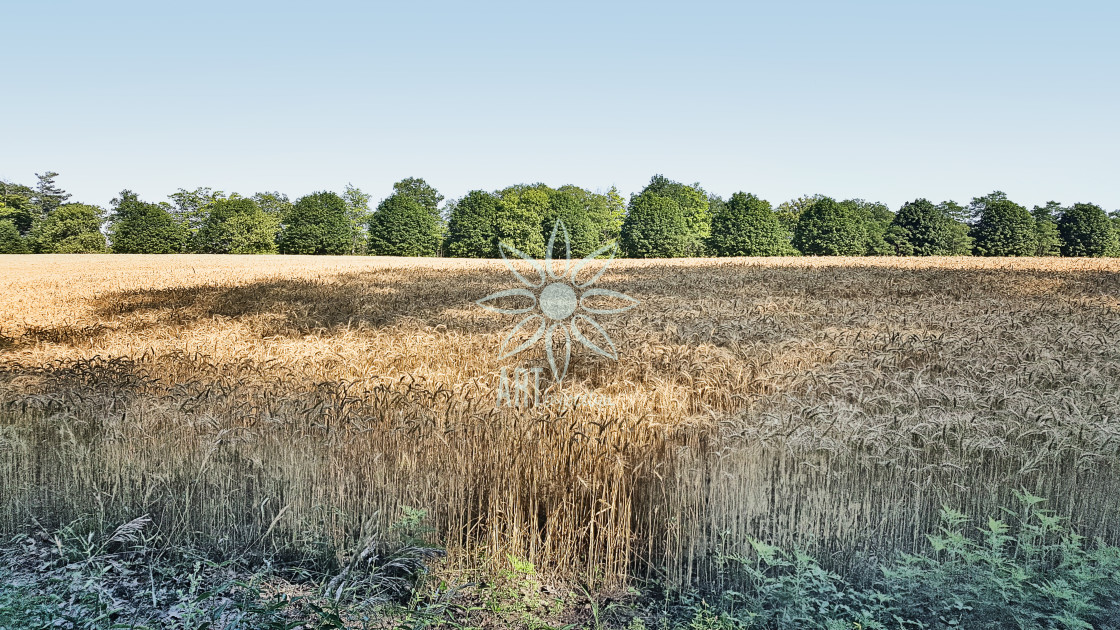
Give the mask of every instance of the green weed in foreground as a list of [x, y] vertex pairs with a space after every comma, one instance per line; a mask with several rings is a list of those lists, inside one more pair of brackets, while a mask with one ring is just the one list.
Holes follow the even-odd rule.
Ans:
[[758, 628], [842, 630], [972, 628], [1013, 629], [1120, 629], [1120, 548], [1089, 544], [1042, 506], [1043, 499], [1019, 492], [1019, 506], [977, 525], [956, 510], [943, 509], [941, 530], [929, 537], [929, 549], [923, 554], [902, 554], [870, 575], [845, 576], [823, 569], [811, 555], [753, 540], [750, 557], [723, 557], [724, 568], [736, 576], [741, 587], [720, 593], [683, 592], [669, 599], [655, 600], [643, 591], [599, 594], [547, 586], [532, 564], [510, 556], [507, 567], [479, 584], [454, 585], [426, 567], [438, 551], [424, 545], [423, 511], [407, 510], [388, 541], [368, 541], [343, 565], [328, 567], [285, 567], [265, 562], [252, 566], [242, 558], [216, 561], [189, 550], [160, 548], [159, 541], [145, 538], [146, 518], [136, 519], [109, 532], [89, 532], [74, 524], [47, 535], [23, 536], [0, 550], [0, 629], [55, 628], [161, 628], [178, 629], [479, 628], [663, 630], [733, 630]]

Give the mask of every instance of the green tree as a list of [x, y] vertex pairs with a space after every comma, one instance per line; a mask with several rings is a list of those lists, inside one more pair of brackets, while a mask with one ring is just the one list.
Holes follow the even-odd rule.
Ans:
[[208, 212], [211, 205], [218, 200], [225, 199], [226, 195], [221, 191], [213, 191], [209, 188], [201, 187], [193, 190], [179, 188], [177, 192], [168, 196], [172, 201], [171, 214], [178, 222], [187, 227], [193, 236], [206, 221]]
[[411, 198], [427, 210], [434, 220], [433, 224], [436, 237], [439, 243], [438, 254], [442, 254], [442, 247], [447, 231], [447, 219], [441, 211], [440, 204], [444, 199], [443, 195], [421, 178], [409, 177], [393, 184], [394, 193]]
[[342, 196], [345, 202], [351, 227], [351, 233], [350, 254], [367, 254], [369, 235], [367, 229], [371, 214], [369, 206], [371, 195], [364, 192], [348, 183]]
[[662, 175], [658, 174], [652, 177], [649, 183], [639, 194], [657, 196], [673, 200], [679, 207], [685, 223], [685, 256], [698, 256], [703, 255], [706, 242], [710, 234], [711, 225], [710, 202], [707, 194], [697, 183], [690, 186], [670, 180]]
[[455, 257], [496, 258], [500, 256], [497, 250], [498, 235], [496, 227], [498, 198], [487, 191], [475, 190], [453, 203], [448, 225], [446, 248], [448, 255]]
[[1117, 236], [1105, 211], [1095, 204], [1077, 203], [1064, 212], [1058, 222], [1058, 227], [1062, 241], [1061, 252], [1063, 256], [1080, 257], [1099, 257], [1116, 255], [1120, 246], [1117, 241]]
[[206, 207], [205, 219], [192, 239], [192, 249], [199, 253], [224, 254], [269, 254], [277, 252], [276, 238], [280, 225], [278, 218], [263, 211], [254, 199], [234, 195], [227, 199], [216, 199]]
[[70, 203], [58, 207], [44, 220], [37, 223], [32, 231], [30, 241], [36, 253], [103, 253], [107, 251], [105, 235], [101, 232], [103, 220], [103, 211], [99, 207], [76, 203]]
[[752, 194], [737, 192], [725, 203], [712, 204], [717, 206], [712, 217], [708, 249], [718, 256], [775, 256], [795, 254], [786, 231], [773, 211], [769, 202]]
[[259, 192], [253, 195], [252, 199], [254, 200], [264, 213], [277, 219], [280, 224], [284, 222], [293, 205], [290, 201], [287, 195], [273, 191], [271, 192]]
[[971, 214], [969, 210], [952, 200], [948, 200], [938, 204], [937, 208], [952, 220], [952, 239], [949, 246], [950, 255], [959, 256], [972, 255], [974, 248], [974, 242], [970, 235], [971, 227], [968, 223]]
[[[548, 209], [545, 212], [540, 228], [546, 245], [557, 220], [561, 220], [568, 234], [571, 257], [582, 258], [598, 249], [602, 242], [602, 226], [592, 219], [590, 213], [588, 193], [573, 186], [567, 186], [562, 189], [551, 191]], [[562, 243], [558, 242], [556, 248], [563, 247]], [[558, 239], [563, 237], [558, 233]]]
[[165, 208], [160, 205], [141, 201], [135, 193], [126, 189], [112, 202], [113, 210], [109, 232], [113, 253], [181, 253], [186, 245], [190, 235], [187, 227], [177, 222]]
[[0, 219], [0, 254], [27, 254], [29, 250], [25, 239], [20, 233], [16, 225], [10, 220], [4, 219]]
[[886, 234], [894, 218], [894, 213], [884, 204], [880, 202], [871, 202], [861, 199], [851, 199], [839, 203], [846, 206], [856, 219], [863, 227], [865, 234], [865, 255], [889, 255], [894, 253], [893, 248], [886, 241]]
[[507, 243], [529, 256], [539, 258], [544, 256], [546, 239], [543, 235], [542, 227], [551, 208], [551, 197], [553, 190], [540, 183], [531, 185], [522, 184], [509, 187], [498, 192], [498, 202], [495, 215], [495, 229], [498, 241]]
[[797, 223], [802, 213], [809, 207], [819, 199], [823, 198], [823, 195], [816, 194], [814, 195], [807, 195], [783, 202], [775, 209], [775, 213], [790, 243], [790, 248], [796, 252], [796, 248], [793, 247], [792, 242]]
[[1007, 199], [1006, 194], [1000, 191], [996, 191], [984, 197], [975, 198], [970, 205], [973, 216], [979, 217], [972, 229], [975, 250], [977, 254], [985, 256], [1031, 256], [1037, 251], [1037, 245], [1034, 218], [1026, 208]]
[[893, 219], [891, 232], [897, 252], [902, 255], [933, 256], [943, 256], [954, 255], [960, 248], [956, 241], [960, 238], [961, 232], [947, 210], [923, 198], [904, 203]]
[[444, 199], [443, 195], [421, 178], [408, 177], [393, 184], [394, 194], [402, 195], [413, 199], [429, 212], [437, 221], [442, 221], [443, 217], [440, 212], [439, 205]]
[[21, 235], [26, 236], [30, 231], [35, 221], [38, 212], [31, 202], [32, 189], [28, 187], [0, 181], [0, 220], [9, 220], [17, 227]]
[[51, 171], [41, 174], [36, 174], [38, 181], [33, 195], [31, 199], [33, 205], [38, 211], [36, 219], [44, 219], [68, 199], [72, 196], [56, 185], [55, 180], [59, 173]]
[[303, 254], [342, 255], [347, 253], [352, 245], [352, 227], [345, 200], [333, 192], [318, 192], [299, 198], [289, 212], [281, 236], [279, 246], [280, 252], [286, 254]]
[[604, 242], [621, 239], [621, 229], [627, 213], [627, 203], [616, 187], [612, 186], [602, 197], [605, 207], [605, 213], [606, 219], [604, 229]]
[[395, 193], [380, 203], [369, 219], [369, 249], [371, 254], [387, 256], [434, 256], [438, 253], [440, 245], [440, 236], [436, 217], [413, 197], [402, 193]]
[[647, 193], [632, 196], [628, 214], [622, 227], [621, 244], [624, 255], [634, 258], [668, 258], [685, 256], [689, 249], [689, 234], [684, 214], [678, 202], [670, 197]]
[[1038, 256], [1060, 256], [1062, 242], [1057, 223], [1058, 219], [1064, 213], [1064, 209], [1057, 201], [1050, 201], [1044, 206], [1034, 206], [1031, 213], [1035, 220], [1036, 250], [1033, 255]]
[[779, 204], [775, 211], [780, 223], [788, 231], [791, 240], [796, 227], [802, 213], [818, 200], [825, 197], [820, 194], [802, 196]]
[[[1114, 233], [1116, 234], [1119, 242], [1120, 242], [1120, 210], [1114, 210], [1108, 214], [1112, 225]], [[1120, 256], [1120, 249], [1113, 255]]]
[[866, 250], [867, 228], [854, 205], [839, 203], [828, 197], [821, 197], [804, 209], [800, 215], [794, 232], [793, 245], [804, 255], [830, 255], [853, 256], [864, 254]]
[[595, 193], [574, 185], [565, 185], [555, 190], [549, 190], [550, 204], [544, 215], [541, 224], [542, 237], [547, 241], [550, 237], [557, 218], [562, 220], [569, 234], [572, 256], [581, 258], [590, 254], [609, 242], [617, 240], [620, 226], [617, 222], [618, 216], [617, 199], [611, 197], [611, 193], [605, 194]]

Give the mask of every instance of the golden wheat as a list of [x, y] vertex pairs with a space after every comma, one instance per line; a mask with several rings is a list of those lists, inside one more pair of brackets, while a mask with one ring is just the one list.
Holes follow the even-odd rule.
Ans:
[[[263, 545], [281, 549], [328, 541], [340, 555], [365, 531], [384, 531], [406, 505], [427, 510], [455, 568], [478, 568], [512, 554], [555, 572], [613, 584], [635, 575], [722, 586], [721, 557], [746, 553], [748, 536], [809, 547], [837, 565], [921, 545], [944, 503], [975, 513], [994, 513], [1020, 487], [1048, 498], [1084, 535], [1120, 540], [1120, 262], [1081, 259], [875, 258], [711, 259], [615, 262], [599, 283], [639, 299], [639, 308], [602, 319], [619, 349], [619, 361], [576, 352], [558, 402], [526, 410], [496, 407], [500, 367], [544, 364], [543, 352], [498, 362], [496, 349], [514, 321], [476, 307], [472, 301], [514, 284], [501, 262], [339, 257], [95, 256], [0, 256], [0, 532], [92, 514], [109, 524], [148, 514], [169, 538], [240, 550]], [[597, 395], [598, 405], [574, 402], [578, 395]]]

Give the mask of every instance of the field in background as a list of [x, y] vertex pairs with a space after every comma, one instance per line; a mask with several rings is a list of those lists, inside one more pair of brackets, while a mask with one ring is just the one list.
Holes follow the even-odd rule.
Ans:
[[0, 256], [0, 531], [6, 534], [87, 514], [109, 524], [148, 514], [170, 539], [237, 551], [256, 546], [339, 554], [399, 519], [403, 506], [426, 510], [453, 568], [479, 568], [512, 554], [550, 572], [616, 584], [631, 576], [720, 587], [737, 579], [720, 558], [750, 553], [749, 535], [778, 545], [804, 545], [836, 567], [923, 545], [944, 503], [972, 514], [996, 514], [1020, 487], [1044, 497], [1085, 536], [1120, 540], [1120, 260], [807, 258], [616, 261], [597, 284], [640, 299], [639, 308], [600, 319], [619, 348], [618, 362], [576, 351], [563, 391], [600, 395], [608, 404], [499, 409], [495, 405], [500, 366], [543, 365], [543, 352], [497, 361], [499, 342], [517, 319], [486, 312], [472, 301], [516, 284], [500, 261], [379, 258], [83, 255]]

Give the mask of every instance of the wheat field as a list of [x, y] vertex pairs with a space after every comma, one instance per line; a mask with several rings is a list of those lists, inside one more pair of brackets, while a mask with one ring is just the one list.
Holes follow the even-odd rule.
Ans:
[[877, 258], [698, 259], [614, 262], [597, 284], [640, 299], [638, 308], [600, 320], [618, 347], [618, 361], [575, 350], [561, 398], [529, 409], [497, 406], [500, 368], [545, 363], [541, 349], [500, 361], [497, 350], [516, 319], [485, 311], [473, 301], [516, 283], [500, 261], [339, 257], [42, 255], [0, 256], [0, 534], [87, 517], [116, 524], [146, 513], [168, 539], [230, 550], [315, 548], [341, 557], [363, 537], [385, 531], [406, 506], [426, 510], [450, 569], [482, 570], [512, 554], [554, 574], [614, 585], [635, 577], [721, 588], [734, 580], [721, 559], [749, 553], [748, 537], [809, 549], [834, 567], [872, 563], [895, 551], [920, 548], [944, 504], [976, 514], [995, 514], [1019, 488], [1043, 496], [1084, 535], [1117, 544], [1120, 536], [1120, 261], [1075, 259]]

